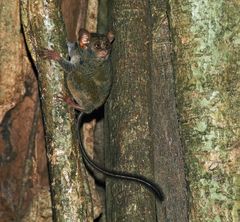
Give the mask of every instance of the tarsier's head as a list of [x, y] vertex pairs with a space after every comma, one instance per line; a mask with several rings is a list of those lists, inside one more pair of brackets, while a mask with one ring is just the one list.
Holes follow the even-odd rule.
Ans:
[[112, 32], [108, 32], [105, 36], [105, 34], [91, 33], [84, 29], [80, 29], [79, 34], [79, 46], [84, 49], [88, 49], [92, 51], [90, 52], [93, 52], [97, 59], [104, 60], [108, 59], [112, 46], [112, 44], [114, 40], [114, 35]]

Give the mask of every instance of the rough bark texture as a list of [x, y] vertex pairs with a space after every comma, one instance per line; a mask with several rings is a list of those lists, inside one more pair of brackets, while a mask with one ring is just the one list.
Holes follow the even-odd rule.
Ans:
[[[0, 124], [0, 222], [19, 221], [51, 221], [52, 216], [50, 205], [50, 198], [49, 185], [47, 171], [44, 137], [38, 96], [37, 82], [35, 77], [33, 68], [28, 58], [20, 24], [19, 1], [1, 1], [0, 6], [0, 30], [1, 28], [0, 37], [0, 56], [0, 71], [1, 87], [0, 92], [1, 119], [7, 107], [11, 109], [5, 115]], [[30, 213], [31, 217], [25, 216]]]
[[24, 47], [22, 35], [20, 33], [20, 17], [18, 16], [19, 8], [19, 2], [13, 0], [9, 1], [0, 1], [0, 45], [1, 43], [0, 52], [0, 122], [1, 122], [6, 112], [15, 106], [17, 102], [21, 100], [25, 92], [24, 82], [26, 77], [26, 73], [24, 73], [24, 67], [20, 61], [23, 61]]
[[66, 29], [67, 35], [67, 40], [71, 42], [75, 42], [77, 39], [78, 32], [80, 28], [84, 28], [85, 26], [86, 15], [87, 9], [87, 0], [62, 0], [61, 3], [61, 7], [64, 21]]
[[89, 30], [91, 32], [96, 32], [97, 30], [97, 23], [98, 7], [98, 1], [96, 0], [88, 0], [87, 16], [86, 25], [87, 30]]
[[171, 18], [171, 24], [175, 44], [176, 60], [176, 75], [178, 107], [180, 116], [182, 138], [185, 145], [187, 154], [186, 157], [188, 172], [189, 185], [192, 198], [190, 202], [191, 212], [191, 221], [240, 221], [239, 212], [239, 163], [240, 153], [239, 149], [240, 125], [240, 100], [239, 96], [240, 68], [239, 64], [240, 50], [239, 52], [240, 45], [239, 38], [240, 28], [239, 24], [240, 20], [240, 1], [208, 0], [200, 1], [194, 0], [190, 0], [182, 2], [174, 0], [170, 0]]
[[154, 167], [155, 171], [155, 179], [162, 187], [166, 198], [162, 204], [158, 204], [158, 221], [171, 221], [184, 222], [188, 221], [187, 200], [187, 190], [184, 172], [183, 152], [180, 140], [176, 110], [173, 75], [172, 60], [172, 43], [170, 39], [168, 19], [166, 12], [166, 0], [151, 0], [152, 24], [152, 62], [151, 85], [152, 94], [151, 98], [152, 104], [152, 109], [151, 116], [152, 122], [151, 126], [153, 147], [154, 147], [154, 157], [155, 163]]
[[[153, 179], [153, 148], [151, 143], [150, 120], [149, 114], [150, 110], [150, 87], [149, 36], [149, 6], [146, 1], [129, 1], [111, 1], [112, 5], [112, 18], [113, 30], [116, 35], [116, 39], [113, 52], [114, 83], [112, 89], [107, 108], [107, 116], [109, 136], [109, 146], [106, 151], [107, 164], [109, 168], [140, 174]], [[131, 222], [138, 221], [156, 221], [155, 202], [154, 195], [150, 192], [140, 185], [132, 182], [108, 179], [107, 182], [107, 219], [112, 222], [131, 221]]]
[[37, 55], [37, 50], [51, 47], [60, 52], [66, 55], [64, 49], [66, 48], [65, 41], [66, 40], [63, 22], [60, 13], [60, 9], [57, 4], [58, 1], [50, 1], [40, 0], [32, 1], [24, 0], [22, 3], [22, 18], [26, 39], [32, 56], [39, 72], [39, 81], [43, 113], [45, 129], [45, 135], [47, 148], [47, 152], [51, 182], [51, 191], [52, 195], [54, 219], [57, 221], [93, 221], [93, 207], [89, 192], [89, 187], [85, 170], [79, 154], [78, 146], [76, 142], [74, 115], [73, 109], [68, 109], [66, 104], [56, 97], [65, 92], [63, 73], [59, 66], [53, 62], [45, 61]]

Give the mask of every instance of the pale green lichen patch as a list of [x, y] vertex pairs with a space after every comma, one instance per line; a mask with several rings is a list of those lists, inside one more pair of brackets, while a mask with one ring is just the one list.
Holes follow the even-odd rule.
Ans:
[[[236, 179], [239, 172], [239, 161], [233, 161], [233, 156], [238, 156], [240, 151], [235, 151], [233, 155], [233, 146], [238, 143], [240, 135], [240, 98], [239, 94], [240, 70], [239, 62], [240, 54], [239, 48], [240, 26], [239, 27], [240, 19], [240, 1], [191, 0], [179, 3], [178, 1], [171, 0], [171, 22], [174, 29], [174, 37], [176, 56], [176, 77], [178, 105], [182, 133], [187, 152], [186, 157], [189, 183], [192, 196], [191, 221], [239, 221], [239, 201], [240, 196], [239, 191], [240, 182]], [[235, 172], [238, 167], [238, 173]]]
[[207, 123], [203, 121], [200, 121], [200, 123], [199, 121], [194, 129], [200, 132], [204, 132], [207, 128]]

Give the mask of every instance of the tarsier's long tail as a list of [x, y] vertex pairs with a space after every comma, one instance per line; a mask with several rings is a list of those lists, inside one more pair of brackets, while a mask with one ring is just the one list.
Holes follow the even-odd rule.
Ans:
[[110, 170], [100, 166], [93, 161], [89, 156], [86, 151], [82, 141], [81, 133], [80, 129], [82, 124], [83, 116], [87, 114], [81, 112], [78, 116], [76, 127], [77, 127], [77, 132], [80, 149], [82, 155], [86, 165], [87, 164], [88, 164], [95, 169], [105, 175], [114, 178], [133, 181], [138, 182], [144, 185], [156, 195], [160, 201], [164, 201], [164, 195], [160, 187], [155, 183], [147, 178], [146, 178], [142, 176], [123, 172], [112, 170]]

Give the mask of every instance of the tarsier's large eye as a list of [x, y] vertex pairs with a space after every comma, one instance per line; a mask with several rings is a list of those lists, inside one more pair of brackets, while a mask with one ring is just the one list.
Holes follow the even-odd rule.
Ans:
[[106, 41], [105, 47], [108, 49], [110, 46], [111, 45], [107, 42]]
[[100, 49], [101, 47], [100, 43], [98, 41], [95, 45], [96, 50], [97, 49]]

